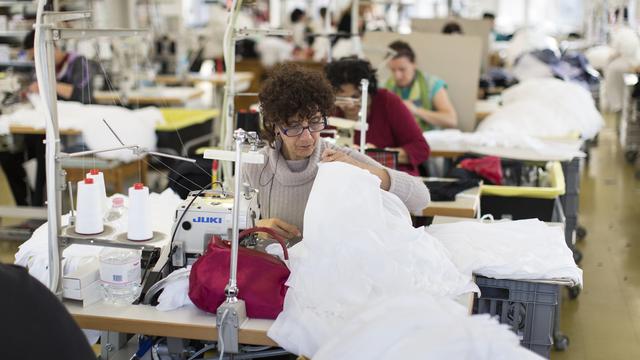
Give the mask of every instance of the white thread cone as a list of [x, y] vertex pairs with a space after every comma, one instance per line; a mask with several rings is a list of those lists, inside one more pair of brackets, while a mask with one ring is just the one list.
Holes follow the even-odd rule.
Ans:
[[80, 234], [84, 234], [88, 235], [101, 233], [104, 229], [103, 224], [103, 211], [101, 199], [101, 193], [98, 184], [95, 183], [93, 179], [88, 178], [77, 183], [77, 209], [75, 231]]
[[92, 178], [95, 184], [97, 184], [100, 190], [102, 200], [103, 210], [104, 211], [108, 210], [109, 205], [106, 194], [106, 187], [104, 179], [104, 173], [96, 169], [91, 169], [86, 175], [87, 178]]
[[151, 239], [153, 234], [152, 232], [150, 211], [149, 204], [149, 189], [141, 183], [137, 183], [132, 187], [130, 187], [128, 192], [129, 198], [128, 227], [128, 239], [130, 240], [139, 241]]

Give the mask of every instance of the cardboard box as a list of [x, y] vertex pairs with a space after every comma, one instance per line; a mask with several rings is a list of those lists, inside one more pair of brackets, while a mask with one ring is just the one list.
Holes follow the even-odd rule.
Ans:
[[64, 290], [80, 290], [89, 286], [99, 279], [99, 263], [97, 257], [95, 261], [91, 261], [90, 263], [80, 266], [77, 270], [71, 273], [64, 276], [62, 285]]

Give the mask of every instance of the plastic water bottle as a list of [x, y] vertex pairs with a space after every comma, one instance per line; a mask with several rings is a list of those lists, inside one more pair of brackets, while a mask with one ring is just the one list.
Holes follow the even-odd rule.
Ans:
[[139, 297], [141, 290], [141, 250], [105, 247], [99, 254], [99, 269], [103, 295], [105, 302], [117, 305], [126, 305], [130, 304]]
[[126, 211], [126, 207], [124, 205], [124, 198], [118, 196], [111, 199], [111, 206], [105, 215], [104, 219], [106, 223], [111, 223], [115, 227], [121, 230], [121, 221], [119, 221], [123, 216]]

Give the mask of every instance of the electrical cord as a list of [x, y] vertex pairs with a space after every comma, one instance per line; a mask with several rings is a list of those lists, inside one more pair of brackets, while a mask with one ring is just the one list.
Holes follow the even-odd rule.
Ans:
[[[229, 309], [228, 307], [223, 313], [220, 324], [219, 334], [223, 333], [223, 329], [225, 322], [226, 316], [228, 315]], [[224, 356], [224, 345], [223, 336], [219, 336], [220, 344], [220, 353], [219, 360], [222, 360]]]
[[[205, 352], [214, 348], [218, 345], [212, 344], [204, 347], [195, 353], [190, 357], [186, 360], [193, 360]], [[229, 308], [224, 310], [221, 320], [218, 334], [222, 334], [223, 332], [224, 323], [229, 312]], [[220, 345], [220, 353], [219, 360], [222, 360], [224, 355], [224, 344], [223, 337], [219, 335]]]
[[199, 190], [197, 194], [196, 194], [185, 208], [182, 214], [176, 223], [176, 225], [172, 234], [169, 245], [171, 250], [170, 251], [167, 261], [160, 270], [161, 273], [167, 265], [171, 263], [171, 259], [177, 248], [177, 245], [175, 248], [173, 245], [178, 229], [185, 215], [197, 198], [205, 191], [213, 185], [213, 183], [209, 183], [208, 185]]

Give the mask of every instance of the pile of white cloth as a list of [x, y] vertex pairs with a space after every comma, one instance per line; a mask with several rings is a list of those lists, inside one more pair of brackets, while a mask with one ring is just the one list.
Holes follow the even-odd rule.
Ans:
[[612, 51], [604, 68], [604, 87], [602, 101], [604, 109], [614, 112], [622, 110], [624, 99], [624, 90], [625, 86], [624, 79], [624, 73], [635, 72], [634, 68], [640, 65], [640, 38], [637, 31], [627, 26], [617, 26], [612, 29], [610, 44]]
[[487, 314], [468, 316], [466, 308], [447, 298], [424, 295], [420, 297], [405, 295], [373, 300], [341, 325], [328, 341], [316, 353], [313, 360], [346, 359], [446, 359], [537, 360], [543, 358], [520, 346], [518, 336], [509, 330], [508, 326], [499, 324]]
[[514, 149], [521, 149], [531, 153], [534, 156], [551, 160], [570, 160], [576, 157], [583, 157], [584, 153], [579, 150], [581, 143], [580, 141], [570, 142], [564, 142], [547, 140], [543, 140], [529, 135], [516, 133], [512, 134], [492, 131], [479, 131], [471, 133], [466, 133], [456, 129], [447, 129], [443, 130], [435, 130], [424, 132], [423, 134], [432, 151], [460, 151], [491, 155], [493, 150]]
[[572, 252], [566, 245], [564, 231], [560, 226], [548, 225], [536, 219], [513, 221], [485, 223], [470, 221], [433, 225], [425, 228], [427, 232], [440, 240], [448, 250], [452, 260], [463, 273], [472, 273], [498, 279], [527, 280], [563, 280], [569, 284], [582, 286], [583, 278], [582, 270], [575, 263]]
[[304, 219], [305, 239], [289, 250], [291, 275], [286, 283], [289, 287], [285, 300], [284, 309], [267, 334], [284, 348], [294, 353], [313, 357], [320, 346], [330, 340], [358, 311], [379, 299], [399, 293], [406, 293], [419, 298], [424, 294], [451, 297], [477, 290], [469, 275], [461, 273], [450, 259], [448, 252], [440, 242], [420, 228], [413, 228], [407, 209], [396, 195], [380, 190], [380, 179], [366, 171], [347, 164], [338, 162], [320, 165], [307, 205]]
[[[161, 112], [155, 107], [149, 107], [136, 110], [130, 110], [120, 106], [86, 105], [78, 102], [58, 101], [58, 116], [60, 129], [72, 129], [81, 131], [83, 140], [90, 149], [112, 148], [121, 145], [103, 122], [103, 118], [126, 145], [138, 145], [150, 150], [155, 150], [156, 144], [155, 126], [165, 121]], [[25, 126], [43, 130], [46, 126], [44, 113], [40, 97], [36, 95], [30, 95], [30, 100], [34, 108], [22, 108], [13, 113], [0, 116], [0, 135], [9, 133], [10, 126]], [[116, 159], [127, 162], [134, 160], [138, 157], [129, 150], [116, 151], [100, 153], [95, 155], [107, 159]]]
[[[15, 256], [15, 264], [28, 268], [30, 274], [48, 286], [49, 282], [49, 260], [48, 256], [49, 250], [48, 243], [47, 222], [39, 227], [27, 241], [21, 245]], [[150, 194], [150, 205], [153, 231], [170, 235], [176, 209], [182, 201], [170, 188], [160, 194], [154, 193]], [[97, 246], [73, 244], [63, 251], [63, 275], [75, 271], [81, 264], [96, 260], [103, 247]], [[115, 228], [115, 235], [127, 231], [127, 217], [126, 213], [116, 222], [109, 224]], [[62, 215], [62, 227], [68, 224], [68, 215]], [[114, 195], [124, 197], [126, 206], [129, 199], [123, 195]]]
[[509, 42], [509, 44], [506, 50], [506, 61], [508, 66], [513, 66], [518, 58], [524, 54], [536, 50], [549, 49], [559, 55], [560, 52], [557, 40], [547, 34], [539, 28], [529, 27], [531, 28], [524, 28], [517, 31]]
[[500, 132], [510, 134], [524, 134], [539, 137], [565, 137], [578, 133], [585, 139], [590, 139], [596, 136], [599, 131], [604, 125], [604, 121], [600, 113], [596, 108], [591, 94], [579, 85], [556, 79], [550, 78], [548, 79], [531, 79], [523, 82], [504, 91], [502, 95], [503, 105], [500, 109], [491, 114], [478, 125], [478, 131]]

